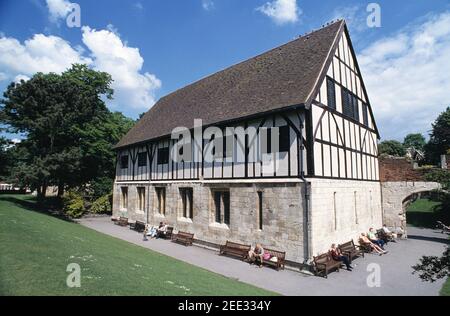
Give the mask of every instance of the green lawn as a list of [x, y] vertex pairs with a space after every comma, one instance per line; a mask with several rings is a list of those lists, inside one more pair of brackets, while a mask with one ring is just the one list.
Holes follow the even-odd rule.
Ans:
[[434, 201], [427, 198], [423, 198], [417, 200], [410, 205], [407, 210], [407, 223], [413, 226], [419, 227], [432, 228], [436, 227], [436, 221], [439, 220], [438, 216], [433, 211], [436, 206], [440, 204], [440, 202]]
[[450, 296], [450, 279], [449, 277], [443, 286], [440, 292], [440, 295], [443, 296]]
[[[58, 219], [32, 210], [33, 209], [23, 204], [33, 202], [31, 197], [0, 196], [0, 295], [176, 295], [201, 296], [208, 295], [259, 296], [276, 294], [210, 272], [132, 244], [94, 231], [77, 224]], [[69, 263], [78, 263], [81, 268], [81, 288], [70, 288], [65, 284], [69, 273], [65, 271]]]

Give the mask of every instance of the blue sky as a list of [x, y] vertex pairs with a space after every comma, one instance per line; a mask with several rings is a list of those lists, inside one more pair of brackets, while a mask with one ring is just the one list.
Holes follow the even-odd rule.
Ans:
[[[381, 8], [381, 28], [369, 28], [366, 22], [368, 1], [244, 0], [95, 0], [0, 0], [0, 93], [10, 81], [29, 78], [35, 72], [63, 71], [73, 62], [84, 62], [96, 69], [110, 72], [115, 80], [116, 99], [108, 106], [113, 110], [118, 110], [134, 118], [149, 108], [161, 97], [194, 81], [291, 40], [297, 36], [318, 28], [332, 19], [343, 17], [347, 20], [374, 111], [383, 139], [402, 139], [407, 132], [420, 132], [426, 135], [430, 129], [432, 120], [450, 104], [450, 57], [450, 5], [449, 0], [377, 1]], [[81, 9], [81, 28], [69, 28], [66, 23], [67, 9], [71, 2], [79, 4]]]

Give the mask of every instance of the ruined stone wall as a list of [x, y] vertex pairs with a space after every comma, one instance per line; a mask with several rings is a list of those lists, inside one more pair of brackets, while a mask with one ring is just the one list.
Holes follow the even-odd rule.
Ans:
[[380, 169], [380, 182], [393, 182], [400, 181], [398, 182], [409, 181], [416, 181], [414, 182], [424, 181], [424, 171], [420, 169], [414, 169], [413, 164], [404, 158], [396, 157], [380, 157], [379, 161]]

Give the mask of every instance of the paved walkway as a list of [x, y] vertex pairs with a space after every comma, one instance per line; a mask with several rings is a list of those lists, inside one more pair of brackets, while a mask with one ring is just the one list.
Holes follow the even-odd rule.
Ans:
[[[196, 246], [186, 247], [163, 240], [142, 241], [142, 235], [128, 229], [113, 224], [108, 216], [97, 218], [88, 218], [78, 221], [83, 225], [98, 231], [167, 255], [194, 265], [228, 277], [285, 295], [299, 296], [304, 295], [410, 295], [429, 296], [438, 295], [444, 281], [432, 283], [421, 282], [417, 276], [412, 274], [412, 265], [416, 264], [422, 255], [441, 255], [447, 242], [446, 236], [432, 230], [408, 228], [409, 239], [390, 244], [387, 248], [390, 253], [384, 256], [368, 255], [364, 258], [354, 260], [356, 266], [352, 273], [342, 269], [339, 273], [331, 273], [327, 279], [311, 276], [288, 270], [278, 272], [269, 268], [260, 269], [254, 266], [235, 259], [220, 256], [214, 251]], [[381, 273], [381, 287], [369, 287], [366, 281], [369, 275], [367, 268], [370, 263], [379, 264]]]

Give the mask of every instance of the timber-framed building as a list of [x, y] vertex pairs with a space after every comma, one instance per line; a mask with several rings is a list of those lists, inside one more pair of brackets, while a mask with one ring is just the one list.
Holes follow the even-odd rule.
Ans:
[[[329, 248], [331, 243], [345, 242], [371, 227], [381, 227], [382, 217], [377, 144], [379, 136], [372, 109], [345, 22], [340, 20], [279, 47], [214, 74], [174, 92], [159, 100], [117, 145], [117, 170], [114, 188], [113, 216], [123, 216], [153, 224], [163, 221], [179, 230], [194, 233], [196, 240], [213, 246], [222, 244], [227, 240], [246, 243], [260, 242], [264, 245], [286, 251], [288, 261], [300, 263]], [[256, 143], [261, 144], [263, 138], [268, 138], [263, 151], [259, 146], [251, 147], [248, 135], [240, 142], [234, 135], [222, 143], [231, 144], [223, 150], [220, 159], [205, 160], [205, 152], [214, 138], [209, 135], [191, 143], [191, 159], [175, 160], [172, 154], [178, 140], [171, 137], [175, 127], [186, 127], [194, 137], [196, 120], [202, 120], [201, 133], [213, 126], [226, 133], [226, 127], [247, 129], [251, 127], [256, 129]], [[249, 159], [252, 150], [258, 151], [257, 159]], [[272, 146], [274, 134], [277, 138], [279, 146]]]

